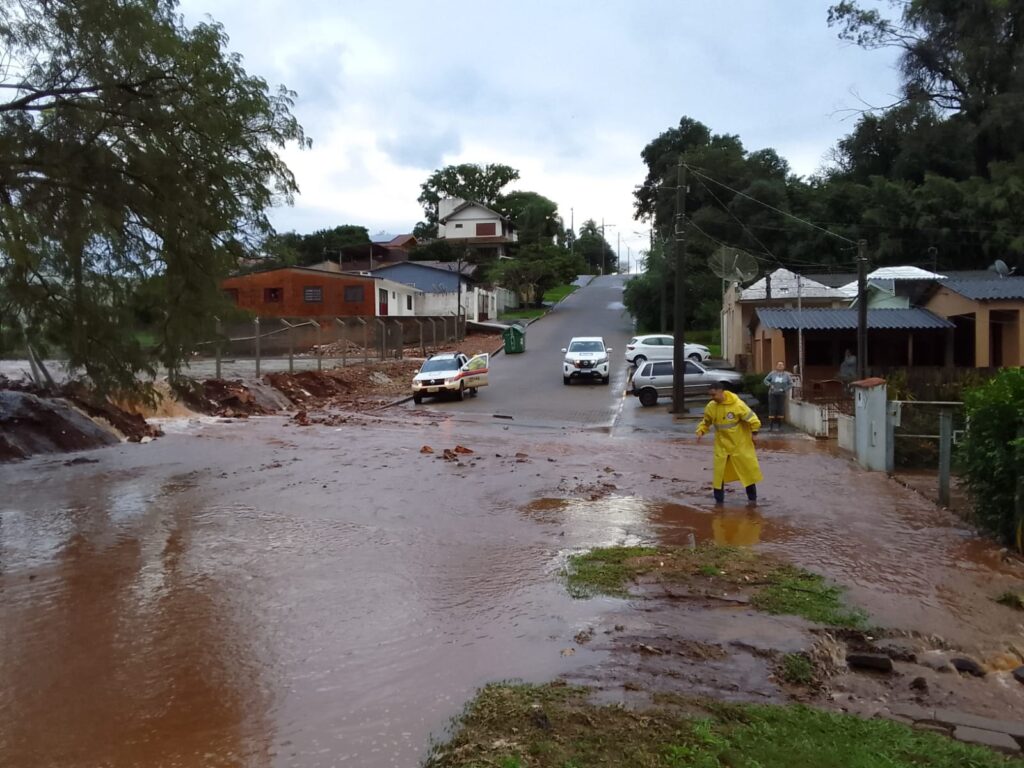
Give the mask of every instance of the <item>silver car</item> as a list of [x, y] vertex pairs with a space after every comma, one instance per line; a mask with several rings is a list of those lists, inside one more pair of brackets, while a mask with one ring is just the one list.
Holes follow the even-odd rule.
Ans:
[[[655, 405], [659, 397], [671, 397], [673, 388], [673, 361], [650, 361], [642, 364], [633, 375], [630, 393], [638, 397], [641, 405], [647, 407]], [[705, 394], [711, 384], [723, 381], [737, 387], [742, 381], [742, 375], [732, 370], [709, 370], [702, 365], [687, 359], [684, 377], [684, 394], [688, 396]]]

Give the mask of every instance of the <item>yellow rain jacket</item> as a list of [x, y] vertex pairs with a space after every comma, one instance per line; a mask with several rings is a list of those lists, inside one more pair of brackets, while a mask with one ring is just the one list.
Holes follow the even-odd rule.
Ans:
[[715, 429], [713, 488], [722, 488], [726, 482], [739, 480], [744, 487], [761, 481], [763, 477], [759, 467], [751, 434], [760, 430], [761, 424], [757, 416], [734, 392], [725, 391], [723, 403], [718, 403], [713, 400], [706, 406], [704, 415], [696, 430], [697, 435], [705, 435], [711, 428]]

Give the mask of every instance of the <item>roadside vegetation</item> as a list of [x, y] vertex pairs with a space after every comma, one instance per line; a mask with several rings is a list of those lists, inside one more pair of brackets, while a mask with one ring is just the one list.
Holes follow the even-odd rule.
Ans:
[[[511, 310], [501, 314], [499, 319], [504, 320], [533, 319], [543, 316], [548, 310], [547, 306], [540, 307], [525, 307]], [[545, 305], [550, 305], [562, 300], [576, 290], [577, 286], [570, 284], [560, 284], [544, 292], [542, 300]]]
[[684, 548], [613, 547], [597, 549], [570, 557], [566, 574], [567, 588], [574, 597], [584, 598], [602, 594], [621, 597], [629, 595], [631, 585], [640, 582], [661, 582], [684, 588], [690, 593], [720, 596], [729, 592], [748, 597], [752, 606], [766, 613], [796, 615], [821, 624], [840, 627], [863, 628], [867, 618], [861, 611], [844, 606], [842, 589], [829, 583], [821, 576], [745, 549], [704, 545], [694, 549]]
[[1020, 550], [1024, 549], [1024, 369], [1005, 369], [989, 381], [965, 392], [964, 399], [966, 420], [970, 425], [960, 445], [958, 456], [960, 466], [974, 502], [974, 517], [979, 526], [1000, 537], [1004, 542], [1013, 544]]
[[831, 768], [962, 768], [1005, 768], [1024, 765], [982, 748], [964, 745], [942, 736], [883, 720], [868, 720], [796, 706], [777, 707], [729, 704], [671, 696], [655, 696], [653, 707], [635, 710], [617, 706], [599, 706], [588, 701], [589, 690], [556, 683], [541, 686], [497, 684], [484, 687], [456, 721], [452, 741], [434, 747], [425, 768], [475, 768], [488, 765], [506, 768], [591, 768], [597, 766], [628, 766], [632, 768], [791, 768], [799, 766], [827, 766]]

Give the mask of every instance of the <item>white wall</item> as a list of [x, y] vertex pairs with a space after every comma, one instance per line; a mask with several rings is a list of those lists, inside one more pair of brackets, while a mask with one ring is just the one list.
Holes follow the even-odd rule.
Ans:
[[825, 438], [829, 437], [827, 408], [819, 405], [798, 400], [790, 399], [788, 404], [787, 419], [790, 424], [812, 436]]
[[856, 448], [856, 417], [845, 414], [838, 414], [837, 418], [838, 436], [838, 444], [841, 449], [851, 452], [854, 452]]
[[[417, 314], [417, 303], [419, 292], [415, 289], [408, 285], [389, 280], [377, 280], [375, 290], [388, 290], [388, 317], [413, 316]], [[375, 294], [374, 311], [379, 315], [380, 311], [379, 302], [379, 294]], [[413, 297], [412, 308], [408, 308], [407, 297]]]

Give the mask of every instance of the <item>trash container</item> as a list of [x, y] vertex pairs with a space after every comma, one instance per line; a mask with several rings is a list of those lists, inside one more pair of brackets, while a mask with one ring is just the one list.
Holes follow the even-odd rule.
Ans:
[[525, 330], [521, 325], [513, 324], [503, 331], [504, 350], [505, 354], [521, 353], [525, 352]]

